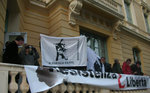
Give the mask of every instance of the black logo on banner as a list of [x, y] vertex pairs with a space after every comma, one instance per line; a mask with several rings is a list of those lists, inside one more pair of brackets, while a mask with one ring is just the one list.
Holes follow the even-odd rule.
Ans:
[[63, 59], [68, 60], [68, 59], [65, 55], [65, 53], [67, 49], [65, 48], [65, 44], [61, 42], [64, 40], [62, 38], [59, 43], [56, 43], [55, 47], [56, 45], [57, 57], [56, 55], [56, 60], [57, 62], [60, 57]]

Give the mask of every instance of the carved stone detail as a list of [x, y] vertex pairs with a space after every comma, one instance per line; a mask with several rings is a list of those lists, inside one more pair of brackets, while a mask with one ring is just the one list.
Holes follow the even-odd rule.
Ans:
[[118, 39], [118, 34], [121, 30], [120, 29], [120, 25], [124, 24], [123, 23], [123, 22], [119, 20], [120, 21], [118, 21], [114, 24], [112, 34], [113, 32], [113, 37], [114, 39]]
[[65, 93], [65, 92], [67, 89], [66, 85], [64, 83], [59, 86], [60, 93]]
[[14, 71], [10, 71], [11, 81], [9, 85], [9, 90], [11, 93], [15, 93], [18, 89], [18, 85], [15, 80], [15, 78], [18, 73], [19, 72]]
[[71, 83], [70, 82], [67, 86], [68, 93], [73, 93], [73, 92], [75, 89], [74, 85]]
[[55, 87], [51, 89], [52, 93], [57, 93], [59, 90], [59, 86], [55, 86]]
[[85, 23], [91, 24], [98, 27], [105, 29], [105, 30], [110, 31], [112, 30], [112, 25], [110, 20], [108, 20], [101, 16], [90, 11], [83, 9], [82, 10], [79, 17], [78, 16], [78, 20], [79, 20]]
[[82, 0], [72, 0], [70, 1], [69, 10], [69, 24], [73, 26], [76, 25], [76, 16], [80, 15], [80, 11], [82, 7], [83, 3], [82, 5]]
[[27, 82], [26, 81], [26, 73], [25, 72], [21, 72], [22, 80], [22, 84], [21, 82], [20, 88], [22, 92], [23, 93], [27, 93], [29, 89], [29, 86]]
[[145, 1], [141, 0], [141, 4], [143, 9], [144, 14], [148, 16], [150, 13], [150, 7]]

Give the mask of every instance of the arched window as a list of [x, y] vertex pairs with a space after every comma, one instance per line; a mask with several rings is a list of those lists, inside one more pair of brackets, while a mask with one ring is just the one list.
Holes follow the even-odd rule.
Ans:
[[133, 53], [134, 62], [141, 61], [140, 57], [140, 53], [139, 49], [135, 48], [132, 49]]

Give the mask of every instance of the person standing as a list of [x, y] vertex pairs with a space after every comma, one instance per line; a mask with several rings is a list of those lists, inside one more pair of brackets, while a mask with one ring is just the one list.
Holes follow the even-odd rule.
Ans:
[[21, 59], [22, 64], [25, 65], [34, 65], [39, 66], [38, 59], [39, 59], [39, 55], [36, 49], [35, 47], [34, 49], [34, 47], [30, 45], [26, 45], [21, 51], [19, 54], [19, 55]]
[[18, 46], [20, 46], [24, 44], [24, 38], [21, 36], [17, 36], [15, 40], [9, 43], [6, 47], [5, 51], [3, 55], [3, 62], [6, 63], [17, 64], [21, 64], [18, 52]]
[[112, 72], [111, 65], [112, 64], [107, 63], [105, 59], [105, 57], [101, 57], [100, 61], [101, 71], [103, 73], [108, 72]]
[[123, 63], [122, 68], [123, 74], [132, 74], [132, 71], [130, 66], [131, 62], [131, 59], [128, 59]]
[[[104, 60], [103, 63], [105, 68], [105, 72], [112, 72], [111, 64], [107, 63], [105, 57], [100, 58], [103, 60]], [[101, 60], [101, 62], [102, 62], [102, 61]]]
[[136, 75], [143, 75], [143, 72], [141, 70], [141, 63], [142, 62], [138, 61], [136, 63], [131, 65], [131, 69], [133, 74]]
[[96, 61], [95, 59], [94, 66], [94, 70], [92, 71], [97, 71], [102, 72], [102, 67], [100, 61], [99, 62], [98, 57]]
[[121, 70], [120, 64], [118, 59], [115, 59], [114, 62], [112, 70], [113, 73], [116, 73], [121, 74], [122, 72], [122, 68]]

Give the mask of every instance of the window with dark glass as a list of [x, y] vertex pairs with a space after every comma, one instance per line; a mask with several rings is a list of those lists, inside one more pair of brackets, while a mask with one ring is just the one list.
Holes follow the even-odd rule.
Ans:
[[140, 51], [136, 48], [131, 49], [133, 50], [133, 52], [134, 62], [141, 61], [140, 58]]
[[86, 36], [87, 39], [87, 43], [88, 47], [89, 47], [95, 51], [95, 53], [101, 57], [105, 57], [107, 62], [108, 62], [107, 50], [106, 43], [106, 38], [93, 34], [89, 33], [85, 31], [82, 31], [81, 29], [80, 34]]
[[125, 1], [125, 3], [124, 1], [125, 7], [127, 19], [128, 22], [132, 23], [132, 18], [130, 6], [130, 3]]
[[150, 29], [148, 19], [148, 15], [144, 14], [144, 17], [146, 26], [147, 32], [149, 32], [150, 34]]

